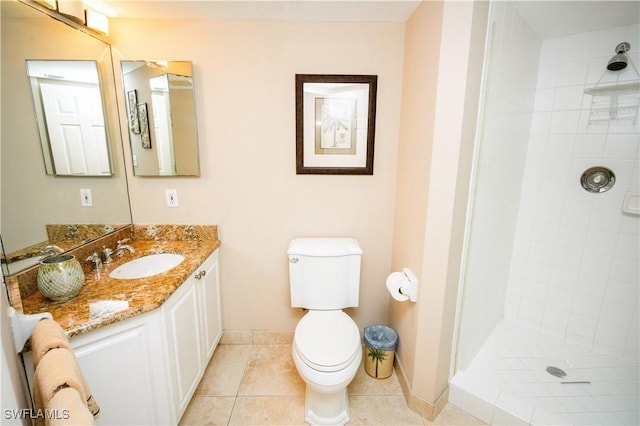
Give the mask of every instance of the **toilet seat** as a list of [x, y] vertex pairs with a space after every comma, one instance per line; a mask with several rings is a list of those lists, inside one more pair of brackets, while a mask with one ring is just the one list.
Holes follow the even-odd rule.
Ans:
[[342, 370], [354, 361], [361, 352], [360, 336], [358, 326], [345, 312], [338, 310], [330, 311], [309, 311], [299, 322], [295, 330], [293, 342], [294, 349], [304, 363], [313, 369], [324, 372], [330, 372]]

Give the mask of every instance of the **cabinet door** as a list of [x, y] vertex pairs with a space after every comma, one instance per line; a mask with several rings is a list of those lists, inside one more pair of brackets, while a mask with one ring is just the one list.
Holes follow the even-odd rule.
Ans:
[[[70, 339], [77, 359], [86, 381], [101, 411], [96, 418], [96, 425], [166, 424], [171, 423], [175, 417], [170, 408], [167, 378], [161, 354], [156, 353], [162, 347], [160, 339], [159, 315], [152, 313], [104, 327]], [[33, 372], [32, 355], [30, 351], [25, 356], [25, 364], [30, 385], [32, 388]]]
[[159, 414], [167, 411], [166, 402], [166, 396], [158, 400], [158, 394], [166, 385], [166, 376], [155, 368], [153, 348], [160, 347], [153, 342], [153, 331], [149, 329], [154, 326], [154, 321], [143, 321], [138, 323], [122, 324], [127, 326], [115, 331], [108, 336], [93, 342], [71, 341], [79, 364], [101, 410], [96, 423], [106, 425], [127, 424], [157, 424], [168, 420], [168, 414]]
[[222, 334], [222, 327], [220, 303], [219, 253], [217, 249], [203, 264], [196, 272], [195, 277], [197, 280], [196, 284], [199, 294], [201, 314], [202, 330], [202, 347], [205, 366], [209, 361]]
[[198, 296], [194, 278], [190, 277], [163, 306], [168, 340], [168, 355], [173, 386], [172, 392], [178, 418], [180, 418], [197, 386], [204, 370], [201, 345], [201, 334]]

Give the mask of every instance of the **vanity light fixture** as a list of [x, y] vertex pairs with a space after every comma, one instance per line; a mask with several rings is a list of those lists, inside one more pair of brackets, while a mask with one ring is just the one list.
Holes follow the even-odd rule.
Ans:
[[74, 0], [58, 0], [58, 12], [63, 15], [81, 24], [85, 24], [85, 16], [84, 5], [82, 1]]
[[150, 67], [160, 69], [166, 71], [166, 70], [168, 66], [168, 61], [164, 60], [145, 60], [146, 65]]
[[108, 35], [109, 31], [109, 18], [116, 16], [117, 12], [113, 7], [100, 0], [32, 0], [36, 3], [48, 9], [55, 11], [61, 15], [78, 23], [84, 25], [88, 28], [102, 35]]
[[109, 31], [109, 18], [117, 15], [114, 8], [100, 0], [83, 0], [86, 10], [86, 26], [91, 29], [104, 35], [108, 35]]
[[88, 11], [90, 9], [103, 15], [108, 18], [116, 16], [116, 10], [111, 6], [102, 1], [98, 0], [82, 0]]
[[109, 35], [109, 18], [101, 13], [89, 8], [86, 11], [86, 25], [87, 27], [104, 35]]
[[47, 8], [55, 11], [56, 9], [57, 11], [57, 1], [55, 0], [35, 0], [36, 2]]

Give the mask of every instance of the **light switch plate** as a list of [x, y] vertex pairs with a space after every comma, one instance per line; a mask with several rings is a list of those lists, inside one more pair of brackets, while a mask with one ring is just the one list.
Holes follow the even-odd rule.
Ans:
[[92, 193], [90, 189], [80, 189], [81, 206], [86, 207], [91, 207], [93, 206]]
[[178, 202], [177, 191], [174, 189], [166, 189], [166, 201], [167, 207], [178, 207]]

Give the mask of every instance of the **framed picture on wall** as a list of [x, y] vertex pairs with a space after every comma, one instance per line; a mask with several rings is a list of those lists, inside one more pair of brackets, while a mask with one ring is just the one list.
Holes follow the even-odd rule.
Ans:
[[137, 105], [137, 117], [139, 122], [140, 128], [141, 141], [142, 147], [147, 149], [151, 149], [151, 140], [150, 135], [148, 115], [147, 105], [146, 103], [142, 103]]
[[296, 174], [338, 174], [373, 175], [373, 170], [377, 80], [377, 75], [340, 75], [296, 74]]
[[140, 124], [138, 119], [137, 98], [137, 94], [136, 90], [132, 90], [127, 93], [128, 106], [129, 118], [129, 128], [132, 133], [139, 134], [140, 132]]

